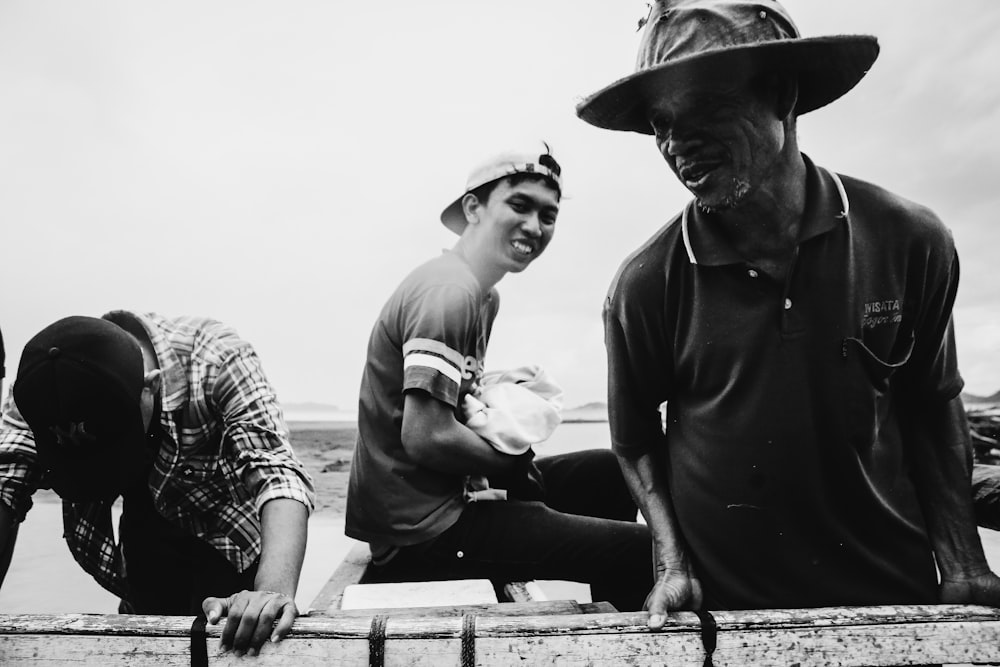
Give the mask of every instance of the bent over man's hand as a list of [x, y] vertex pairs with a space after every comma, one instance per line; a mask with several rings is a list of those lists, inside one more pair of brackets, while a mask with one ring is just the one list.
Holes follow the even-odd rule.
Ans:
[[265, 641], [278, 642], [288, 634], [298, 613], [294, 600], [286, 594], [270, 591], [248, 591], [244, 590], [225, 598], [208, 597], [201, 605], [209, 623], [214, 624], [225, 616], [227, 620], [221, 634], [222, 651], [232, 649], [238, 655], [256, 655]]

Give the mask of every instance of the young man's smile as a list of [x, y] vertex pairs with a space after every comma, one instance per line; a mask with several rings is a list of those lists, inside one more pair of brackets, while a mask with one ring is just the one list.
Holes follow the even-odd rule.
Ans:
[[559, 193], [541, 181], [524, 180], [513, 185], [505, 178], [490, 194], [486, 202], [480, 202], [477, 207], [477, 228], [474, 232], [480, 252], [480, 260], [494, 265], [503, 272], [519, 272], [544, 252], [553, 235], [559, 208]]

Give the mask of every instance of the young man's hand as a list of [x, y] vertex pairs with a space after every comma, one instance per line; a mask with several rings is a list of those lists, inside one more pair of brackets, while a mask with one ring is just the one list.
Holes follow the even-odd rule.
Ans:
[[225, 616], [227, 620], [221, 634], [221, 647], [223, 651], [232, 649], [234, 654], [256, 656], [266, 641], [278, 642], [288, 634], [298, 613], [294, 599], [287, 595], [271, 591], [248, 591], [244, 590], [225, 598], [210, 597], [204, 600], [202, 607], [208, 622], [214, 624]]

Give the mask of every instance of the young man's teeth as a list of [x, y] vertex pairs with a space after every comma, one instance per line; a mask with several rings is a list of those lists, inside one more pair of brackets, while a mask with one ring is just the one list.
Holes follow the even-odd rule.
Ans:
[[519, 241], [515, 241], [511, 243], [515, 249], [519, 252], [525, 254], [529, 254], [532, 252], [532, 248], [527, 244]]

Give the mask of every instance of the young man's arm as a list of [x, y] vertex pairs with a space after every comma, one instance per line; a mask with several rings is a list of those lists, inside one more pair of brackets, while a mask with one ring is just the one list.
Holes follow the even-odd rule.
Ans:
[[482, 474], [486, 475], [509, 472], [524, 462], [527, 455], [514, 456], [498, 452], [485, 440], [457, 420], [454, 415], [453, 407], [422, 390], [410, 390], [405, 393], [401, 435], [403, 447], [414, 460], [431, 469], [446, 473], [461, 474]]
[[662, 629], [666, 619], [665, 615], [668, 611], [680, 609], [698, 609], [702, 602], [702, 592], [700, 582], [695, 574], [679, 529], [667, 486], [657, 463], [649, 452], [633, 456], [618, 456], [625, 481], [650, 530], [653, 539], [655, 576], [654, 586], [646, 601], [646, 608], [649, 612], [648, 625], [651, 629]]

